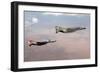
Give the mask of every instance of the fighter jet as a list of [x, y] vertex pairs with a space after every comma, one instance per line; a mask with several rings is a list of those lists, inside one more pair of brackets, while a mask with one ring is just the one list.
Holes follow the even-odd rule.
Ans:
[[83, 27], [79, 27], [71, 28], [65, 28], [57, 26], [56, 27], [55, 25], [56, 33], [60, 32], [64, 33], [68, 33], [75, 32], [79, 30], [83, 30], [87, 28]]
[[55, 39], [54, 41], [52, 40], [40, 41], [34, 42], [36, 41], [30, 40], [29, 39], [28, 44], [31, 48], [32, 45], [40, 46], [45, 45], [49, 43], [53, 43], [57, 41]]

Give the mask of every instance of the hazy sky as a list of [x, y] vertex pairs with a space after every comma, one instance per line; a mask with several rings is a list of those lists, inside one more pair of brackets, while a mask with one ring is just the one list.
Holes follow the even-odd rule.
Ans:
[[[67, 13], [51, 12], [45, 12], [28, 11], [24, 11], [24, 21], [25, 41], [25, 46], [24, 57], [25, 61], [34, 61], [51, 60], [55, 60], [72, 59], [80, 59], [89, 58], [90, 56], [90, 50], [89, 46], [90, 42], [90, 34], [89, 36], [90, 30], [89, 32], [90, 26], [90, 15], [88, 14], [82, 14], [76, 13], [78, 14], [72, 13]], [[86, 30], [82, 30], [71, 33], [64, 33], [66, 34], [60, 33], [56, 34], [55, 31], [55, 26], [59, 26], [67, 28], [70, 27], [86, 27]], [[28, 39], [29, 40], [31, 39], [35, 41], [46, 40], [50, 39], [52, 40], [56, 40], [58, 41], [52, 44], [48, 44], [40, 47], [34, 46], [33, 46], [30, 48], [27, 43]]]

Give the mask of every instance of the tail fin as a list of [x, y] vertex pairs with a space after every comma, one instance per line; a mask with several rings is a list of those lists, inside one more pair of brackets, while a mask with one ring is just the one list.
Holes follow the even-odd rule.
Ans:
[[56, 40], [53, 41], [49, 40], [47, 41], [50, 43], [56, 42]]
[[59, 26], [55, 26], [56, 32], [57, 34], [59, 31]]

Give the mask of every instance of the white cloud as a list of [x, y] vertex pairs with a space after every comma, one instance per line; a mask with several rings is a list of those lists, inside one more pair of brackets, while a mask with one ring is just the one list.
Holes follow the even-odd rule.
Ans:
[[68, 13], [64, 14], [70, 16], [76, 16], [80, 14], [70, 13], [66, 14]]
[[81, 16], [87, 15], [89, 14], [85, 14], [73, 13], [63, 13], [51, 12], [44, 12], [43, 15], [51, 15], [58, 16], [62, 15], [71, 16], [76, 16], [80, 17]]
[[32, 17], [32, 21], [33, 25], [34, 23], [38, 23], [38, 18], [34, 17]]
[[57, 13], [47, 12], [42, 13], [45, 15], [52, 15], [56, 16], [63, 15], [63, 13]]

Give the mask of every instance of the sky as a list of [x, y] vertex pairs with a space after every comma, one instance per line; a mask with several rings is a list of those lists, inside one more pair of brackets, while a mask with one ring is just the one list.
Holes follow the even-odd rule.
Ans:
[[[90, 58], [90, 14], [78, 13], [71, 13], [65, 12], [67, 13], [54, 12], [38, 11], [24, 11], [24, 43], [24, 60], [25, 62], [32, 61], [39, 61], [56, 60], [63, 60], [80, 59], [85, 59]], [[78, 31], [71, 33], [55, 33], [55, 26], [59, 26], [67, 28], [78, 27], [87, 27], [85, 28], [87, 29]], [[56, 42], [51, 44], [44, 45], [40, 47], [39, 46], [35, 46], [29, 47], [27, 43], [28, 40], [40, 41], [43, 40], [48, 40], [48, 39], [52, 40], [56, 40]]]

